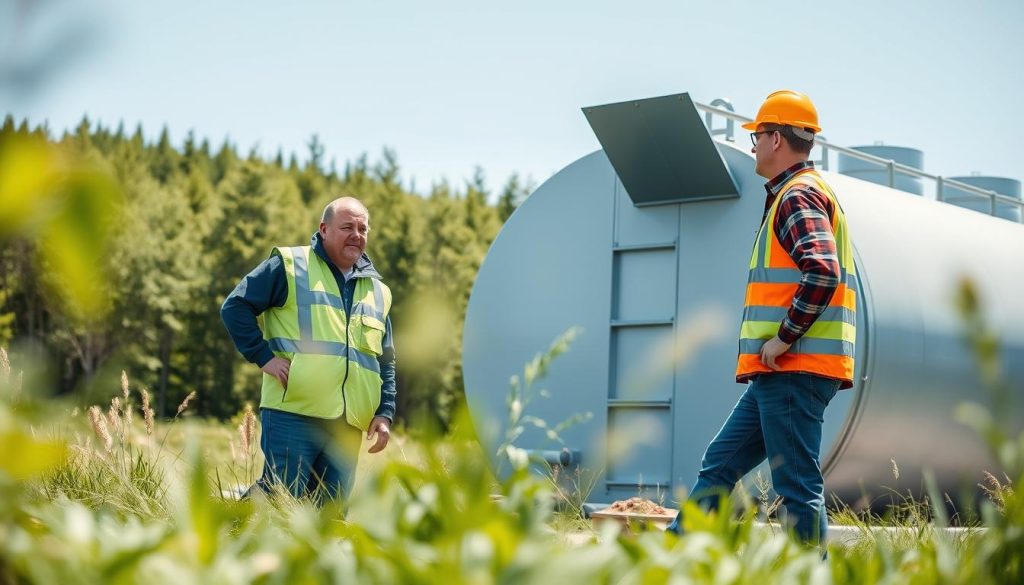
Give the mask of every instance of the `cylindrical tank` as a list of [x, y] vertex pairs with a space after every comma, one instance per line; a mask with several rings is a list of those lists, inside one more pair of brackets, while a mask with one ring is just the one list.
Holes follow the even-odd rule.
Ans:
[[[886, 186], [890, 186], [890, 174], [887, 166], [883, 166], [849, 156], [841, 153], [838, 158], [838, 169], [839, 173], [855, 177], [862, 180]], [[923, 170], [923, 152], [917, 149], [897, 146], [873, 145], [852, 147], [852, 149], [919, 170]], [[897, 172], [893, 175], [894, 188], [918, 195], [923, 195], [922, 182], [920, 178]]]
[[[948, 177], [950, 179], [983, 189], [989, 190], [1017, 199], [1021, 199], [1021, 182], [1015, 179], [1002, 177], [974, 175], [970, 176]], [[950, 185], [943, 185], [943, 200], [948, 203], [990, 215], [992, 214], [992, 200], [988, 197], [968, 192]], [[995, 216], [1021, 223], [1021, 209], [1018, 205], [997, 201], [995, 205]]]
[[[670, 502], [694, 483], [703, 452], [746, 387], [734, 382], [738, 334], [752, 243], [764, 211], [765, 188], [749, 149], [711, 140], [703, 126], [689, 137], [648, 122], [649, 131], [687, 155], [703, 140], [713, 144], [737, 192], [733, 197], [638, 205], [641, 193], [629, 193], [621, 177], [634, 189], [662, 169], [666, 181], [685, 181], [672, 164], [638, 157], [636, 145], [619, 123], [607, 126], [624, 137], [619, 155], [607, 146], [572, 163], [541, 185], [507, 221], [481, 266], [469, 300], [464, 328], [463, 367], [467, 398], [480, 437], [492, 455], [508, 431], [510, 377], [524, 378], [524, 366], [571, 326], [582, 330], [568, 352], [554, 360], [522, 413], [548, 422], [548, 427], [587, 411], [593, 416], [560, 432], [560, 443], [530, 423], [514, 444], [532, 452], [568, 448], [591, 489], [587, 501], [607, 502], [640, 494]], [[999, 472], [981, 439], [953, 416], [957, 405], [967, 400], [992, 404], [964, 338], [965, 323], [954, 303], [959, 284], [965, 276], [977, 284], [986, 320], [1000, 338], [1003, 365], [1012, 384], [1012, 406], [1002, 414], [1018, 428], [1024, 416], [1024, 267], [1017, 256], [1024, 247], [1024, 227], [845, 175], [823, 172], [847, 213], [860, 284], [855, 388], [839, 392], [826, 411], [821, 450], [827, 490], [848, 503], [897, 491], [921, 494], [924, 470], [932, 470], [940, 488], [956, 499], [964, 487], [975, 489], [985, 471]], [[652, 116], [659, 111], [641, 104], [632, 111]], [[623, 172], [622, 161], [635, 165], [635, 174]]]

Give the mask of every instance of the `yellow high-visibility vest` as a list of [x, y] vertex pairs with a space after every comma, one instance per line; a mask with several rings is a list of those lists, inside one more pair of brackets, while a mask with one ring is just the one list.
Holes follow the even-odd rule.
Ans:
[[755, 374], [773, 372], [759, 359], [761, 346], [776, 335], [790, 308], [801, 279], [800, 269], [780, 243], [773, 227], [777, 211], [786, 192], [798, 183], [812, 186], [832, 201], [833, 213], [831, 220], [841, 272], [839, 284], [828, 306], [802, 337], [797, 340], [788, 351], [776, 359], [779, 371], [809, 373], [840, 380], [843, 388], [852, 387], [856, 336], [857, 281], [852, 245], [845, 215], [831, 189], [812, 168], [797, 173], [779, 191], [759, 231], [752, 253], [739, 342], [739, 352], [736, 376], [739, 382], [745, 381]]
[[363, 430], [367, 429], [380, 403], [382, 382], [378, 358], [382, 354], [386, 320], [392, 304], [391, 290], [376, 278], [357, 277], [350, 315], [346, 313], [338, 284], [328, 264], [308, 246], [274, 248], [272, 253], [281, 256], [287, 275], [288, 295], [284, 306], [268, 309], [261, 317], [263, 333], [275, 355], [291, 360], [287, 390], [272, 376], [263, 374], [260, 406], [319, 418], [334, 419], [344, 415], [349, 424]]

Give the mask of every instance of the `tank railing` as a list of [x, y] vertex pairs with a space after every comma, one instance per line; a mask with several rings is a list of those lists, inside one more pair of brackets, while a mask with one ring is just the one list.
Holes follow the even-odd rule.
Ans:
[[[726, 127], [721, 129], [714, 129], [712, 120], [713, 112], [707, 111], [705, 117], [705, 122], [708, 129], [712, 136], [721, 135], [725, 135], [725, 141], [734, 142], [734, 120], [730, 118], [726, 118]], [[721, 98], [717, 98], [711, 102], [709, 107], [722, 108], [730, 112], [735, 112], [732, 102], [727, 99]]]
[[[822, 135], [815, 138], [815, 144], [820, 147], [821, 159], [814, 162], [824, 170], [829, 170], [829, 156], [832, 151], [888, 169], [888, 182], [890, 187], [895, 187], [896, 178], [898, 174], [935, 181], [936, 185], [935, 200], [945, 201], [945, 188], [952, 187], [967, 194], [988, 198], [990, 205], [990, 214], [995, 216], [997, 202], [1017, 206], [1021, 211], [1024, 223], [1024, 200], [1005, 195], [992, 190], [981, 188], [907, 166], [894, 161], [830, 143]], [[712, 135], [724, 135], [727, 141], [734, 142], [734, 122], [747, 123], [753, 120], [732, 111], [729, 101], [718, 99], [710, 105], [695, 102], [695, 106], [705, 113], [705, 120]], [[726, 130], [711, 131], [714, 116], [723, 117], [727, 121]], [[717, 106], [721, 101], [729, 105], [729, 110]]]

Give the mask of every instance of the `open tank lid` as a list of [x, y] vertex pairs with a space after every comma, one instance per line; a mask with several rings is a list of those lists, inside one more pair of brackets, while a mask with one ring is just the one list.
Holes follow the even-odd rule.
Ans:
[[731, 174], [688, 93], [671, 95], [582, 108], [606, 155], [635, 205], [642, 206], [738, 197], [739, 191]]

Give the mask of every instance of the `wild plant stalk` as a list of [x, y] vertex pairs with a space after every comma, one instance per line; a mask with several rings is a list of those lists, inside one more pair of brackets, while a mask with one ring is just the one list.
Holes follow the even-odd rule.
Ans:
[[508, 416], [504, 438], [495, 452], [499, 462], [497, 472], [500, 477], [506, 460], [516, 469], [526, 468], [530, 459], [523, 449], [515, 447], [515, 441], [531, 426], [543, 432], [548, 439], [564, 445], [560, 433], [574, 425], [589, 420], [594, 415], [590, 412], [573, 415], [552, 427], [545, 420], [533, 415], [525, 414], [532, 401], [537, 397], [550, 398], [550, 393], [543, 389], [537, 390], [534, 386], [536, 382], [546, 376], [553, 360], [567, 351], [580, 330], [574, 326], [558, 337], [554, 341], [545, 353], [536, 355], [524, 368], [522, 379], [517, 374], [510, 378], [510, 388], [506, 398], [506, 403]]
[[94, 405], [88, 409], [89, 418], [95, 434], [102, 444], [105, 452], [109, 453], [113, 445], [113, 440], [108, 430], [106, 421], [99, 407]]
[[174, 418], [176, 418], [184, 412], [188, 407], [191, 401], [197, 397], [197, 391], [193, 391], [189, 393], [178, 407]]
[[11, 366], [7, 352], [5, 348], [0, 347], [0, 382], [7, 384], [10, 380]]
[[252, 477], [255, 465], [256, 447], [255, 442], [256, 418], [252, 406], [247, 403], [245, 407], [241, 422], [238, 427], [239, 441], [241, 456], [244, 462], [243, 472], [247, 480]]
[[1007, 501], [1014, 496], [1013, 482], [1009, 476], [1004, 473], [1004, 480], [1001, 481], [991, 473], [986, 471], [985, 476], [986, 482], [978, 484], [987, 497], [991, 500], [1001, 514], [1005, 514]]
[[146, 432], [148, 436], [152, 436], [155, 424], [154, 421], [154, 411], [151, 407], [150, 402], [150, 396], [148, 391], [143, 387], [140, 391], [142, 398], [142, 404], [141, 408], [143, 415]]
[[[175, 415], [172, 419], [172, 421], [176, 421], [181, 414], [187, 409], [191, 401], [197, 397], [197, 391], [191, 391], [178, 406]], [[159, 442], [159, 447], [162, 451], [170, 432], [170, 427], [168, 427], [163, 436]], [[175, 460], [180, 460], [180, 452]], [[150, 410], [150, 416], [152, 416], [151, 409]]]
[[776, 496], [773, 500], [771, 497], [772, 484], [770, 479], [764, 477], [761, 470], [757, 470], [753, 480], [754, 485], [758, 493], [757, 500], [759, 504], [759, 512], [761, 513], [763, 521], [768, 522], [775, 516], [782, 503], [782, 497]]
[[604, 472], [594, 473], [576, 466], [571, 472], [565, 471], [562, 466], [550, 466], [545, 476], [557, 499], [562, 505], [561, 509], [557, 509], [553, 519], [554, 527], [564, 532], [594, 532], [593, 525], [584, 519], [585, 515], [584, 506], [597, 483], [597, 479]]
[[126, 439], [130, 439], [134, 421], [130, 398], [130, 393], [129, 382], [126, 371], [122, 370], [121, 377], [121, 386], [123, 402], [123, 412], [126, 432], [127, 434]]
[[120, 397], [113, 397], [107, 415], [108, 422], [110, 427], [115, 434], [120, 436], [123, 441], [124, 439], [124, 432], [122, 426]]
[[22, 388], [24, 372], [20, 370], [12, 382], [12, 369], [8, 354], [5, 348], [0, 347], [0, 385], [10, 385], [10, 399], [12, 403], [17, 402]]

